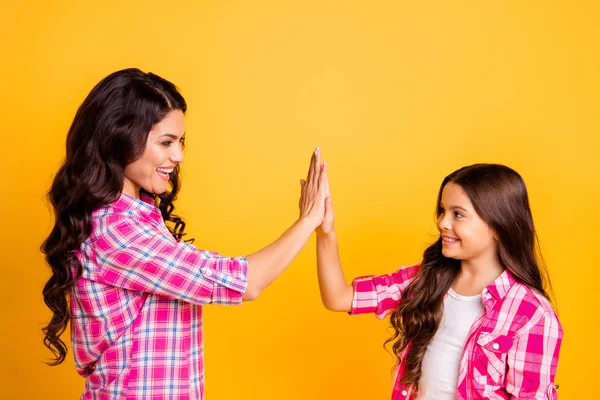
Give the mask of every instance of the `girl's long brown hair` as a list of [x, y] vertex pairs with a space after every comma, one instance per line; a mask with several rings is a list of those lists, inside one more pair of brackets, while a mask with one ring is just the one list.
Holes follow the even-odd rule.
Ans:
[[[439, 219], [441, 212], [441, 198], [444, 187], [450, 182], [458, 185], [465, 191], [478, 215], [495, 231], [499, 242], [498, 250], [502, 266], [513, 274], [517, 280], [550, 299], [545, 287], [551, 288], [548, 273], [542, 262], [525, 184], [520, 175], [509, 167], [497, 164], [477, 164], [461, 168], [449, 175], [443, 180], [437, 198], [436, 215]], [[406, 359], [405, 372], [402, 378], [402, 383], [418, 388], [422, 361], [428, 345], [435, 334], [442, 318], [444, 297], [460, 270], [460, 261], [442, 256], [442, 241], [441, 237], [424, 251], [422, 263], [414, 280], [409, 284], [404, 293], [400, 304], [391, 316], [391, 324], [396, 333], [385, 342], [393, 342], [393, 353], [399, 356], [410, 346]]]
[[[50, 323], [43, 328], [45, 345], [52, 351], [54, 358], [50, 365], [58, 365], [64, 361], [67, 353], [67, 346], [60, 338], [66, 329], [71, 317], [67, 294], [82, 271], [82, 266], [75, 254], [92, 231], [91, 216], [94, 210], [117, 200], [123, 189], [125, 166], [139, 158], [145, 150], [148, 135], [153, 125], [159, 122], [172, 110], [178, 109], [185, 113], [187, 107], [184, 99], [172, 83], [152, 73], [145, 73], [137, 69], [127, 69], [112, 73], [95, 86], [79, 108], [67, 135], [65, 160], [54, 178], [48, 197], [54, 211], [55, 221], [53, 228], [41, 248], [53, 273], [43, 290], [44, 301], [53, 313]], [[168, 227], [175, 238], [180, 239], [186, 225], [181, 218], [173, 214], [173, 203], [180, 187], [178, 166], [170, 175], [170, 191], [156, 195], [157, 204]]]

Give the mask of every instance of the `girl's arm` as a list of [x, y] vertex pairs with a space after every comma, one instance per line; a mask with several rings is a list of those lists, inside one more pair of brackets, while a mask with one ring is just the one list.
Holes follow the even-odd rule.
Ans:
[[317, 230], [317, 260], [318, 278], [322, 302], [327, 309], [332, 311], [347, 312], [351, 311], [354, 293], [352, 285], [348, 285], [344, 276], [339, 255], [337, 238], [334, 226], [334, 215], [327, 175], [324, 183], [326, 192], [325, 209], [325, 214], [322, 223]]
[[326, 189], [325, 212], [322, 223], [317, 230], [317, 263], [320, 292], [323, 303], [329, 311], [350, 312], [354, 314], [375, 313], [378, 318], [383, 318], [397, 307], [403, 292], [413, 279], [419, 269], [418, 265], [400, 269], [392, 274], [377, 276], [364, 276], [355, 279], [351, 285], [347, 283], [342, 270], [338, 249], [338, 241], [334, 226], [334, 213], [330, 194], [329, 183], [326, 175], [324, 184]]
[[[341, 265], [338, 248], [338, 243], [335, 231], [333, 229], [327, 234], [318, 231], [317, 238], [317, 260], [318, 276], [321, 298], [324, 305], [328, 310], [342, 312], [351, 312], [354, 291], [352, 286], [347, 284]], [[331, 209], [331, 201], [329, 197], [327, 205]]]
[[301, 181], [302, 190], [299, 203], [300, 211], [300, 217], [289, 229], [284, 232], [280, 238], [264, 248], [246, 257], [248, 265], [247, 278], [247, 289], [243, 296], [243, 300], [253, 300], [280, 275], [297, 255], [308, 240], [314, 230], [321, 224], [325, 211], [325, 200], [326, 196], [325, 185], [327, 178], [327, 164], [321, 165], [320, 156], [320, 148], [317, 148], [312, 156], [307, 179]]

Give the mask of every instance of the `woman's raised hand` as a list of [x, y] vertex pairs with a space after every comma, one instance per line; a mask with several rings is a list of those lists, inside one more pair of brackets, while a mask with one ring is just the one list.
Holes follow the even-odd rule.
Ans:
[[301, 195], [299, 200], [300, 218], [306, 218], [314, 224], [314, 230], [322, 224], [325, 214], [325, 202], [329, 195], [328, 193], [327, 162], [321, 162], [321, 150], [318, 146], [311, 156], [310, 165], [306, 180], [301, 179]]

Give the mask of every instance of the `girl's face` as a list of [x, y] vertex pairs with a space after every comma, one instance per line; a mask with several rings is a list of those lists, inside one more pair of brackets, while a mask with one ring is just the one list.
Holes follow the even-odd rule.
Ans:
[[498, 246], [493, 229], [476, 213], [470, 200], [460, 185], [450, 182], [443, 188], [440, 207], [442, 211], [438, 218], [437, 227], [442, 238], [442, 254], [446, 257], [464, 261], [490, 261], [497, 258]]
[[167, 191], [170, 175], [175, 166], [183, 162], [183, 145], [185, 130], [184, 116], [182, 110], [171, 110], [164, 119], [153, 126], [148, 135], [145, 151], [140, 158], [126, 166], [125, 173], [123, 192], [138, 199], [140, 188], [154, 194], [160, 194]]

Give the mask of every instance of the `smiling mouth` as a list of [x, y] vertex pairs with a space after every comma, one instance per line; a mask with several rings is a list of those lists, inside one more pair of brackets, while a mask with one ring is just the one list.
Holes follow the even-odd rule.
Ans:
[[447, 237], [443, 237], [442, 239], [443, 243], [447, 244], [451, 244], [459, 242], [459, 239], [457, 238]]
[[164, 180], [169, 180], [170, 176], [170, 175], [173, 171], [173, 168], [157, 168], [157, 172], [160, 177]]

